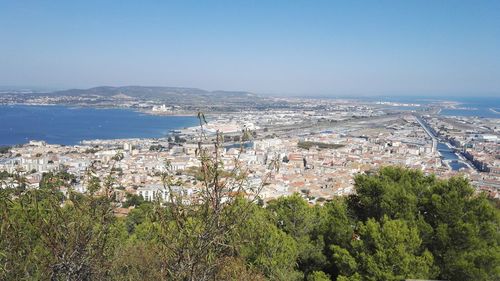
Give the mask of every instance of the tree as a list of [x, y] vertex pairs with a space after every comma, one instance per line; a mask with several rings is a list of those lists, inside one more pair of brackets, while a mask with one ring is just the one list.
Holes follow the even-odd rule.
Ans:
[[421, 249], [421, 240], [415, 227], [409, 227], [405, 221], [401, 220], [391, 220], [385, 216], [380, 223], [373, 219], [369, 219], [366, 223], [360, 223], [357, 230], [356, 238], [352, 240], [349, 249], [344, 249], [336, 245], [332, 245], [333, 257], [340, 269], [341, 276], [349, 277], [358, 274], [367, 280], [402, 280], [407, 278], [426, 279], [432, 278], [436, 275], [436, 271], [433, 265], [433, 256], [429, 251]]
[[137, 206], [135, 207], [137, 208], [132, 209], [126, 218], [125, 223], [128, 233], [133, 234], [135, 230], [136, 227], [144, 222], [152, 215], [153, 207], [151, 203], [144, 203]]
[[499, 246], [500, 234], [498, 230], [500, 226], [499, 213], [488, 201], [484, 195], [476, 194], [466, 179], [459, 177], [453, 177], [447, 180], [437, 179], [433, 176], [425, 176], [419, 171], [393, 167], [386, 167], [374, 174], [368, 175], [360, 175], [355, 178], [356, 194], [349, 198], [348, 205], [358, 219], [365, 221], [372, 219], [380, 221], [385, 217], [404, 220], [409, 226], [417, 228], [422, 241], [422, 247], [427, 248], [432, 254], [440, 273], [437, 277], [441, 279], [454, 280], [494, 280], [500, 278], [500, 250]]
[[251, 281], [262, 281], [266, 280], [264, 275], [260, 272], [254, 268], [250, 268], [246, 265], [246, 261], [242, 258], [233, 257], [225, 258], [223, 262], [221, 262], [221, 267], [218, 271], [215, 280], [228, 280]]
[[429, 190], [422, 201], [422, 207], [424, 211], [425, 221], [433, 228], [433, 235], [428, 237], [426, 244], [436, 257], [436, 263], [441, 269], [440, 278], [452, 280], [498, 280], [500, 276], [500, 249], [499, 245], [500, 237], [500, 223], [498, 210], [494, 209], [484, 195], [476, 196], [468, 181], [462, 178], [452, 178], [446, 181], [440, 181]]
[[154, 243], [134, 240], [135, 241], [125, 241], [119, 245], [116, 249], [111, 267], [111, 275], [110, 280], [162, 280], [163, 276], [162, 267], [164, 266], [158, 258], [158, 249]]
[[344, 198], [337, 198], [321, 206], [317, 206], [316, 209], [318, 220], [318, 225], [317, 236], [323, 238], [324, 247], [323, 252], [326, 257], [326, 263], [324, 266], [323, 271], [331, 275], [335, 279], [339, 274], [340, 269], [338, 268], [338, 264], [334, 262], [332, 248], [331, 250], [331, 245], [336, 245], [343, 248], [348, 248], [354, 235], [354, 230], [356, 222], [349, 214], [348, 208]]
[[349, 208], [354, 211], [358, 218], [364, 221], [371, 217], [379, 220], [385, 215], [395, 219], [413, 220], [418, 213], [418, 200], [436, 181], [435, 177], [431, 176], [424, 176], [421, 171], [392, 167], [383, 167], [376, 175], [365, 174], [361, 174], [355, 177], [355, 181], [356, 193], [349, 198]]
[[181, 136], [175, 135], [174, 140], [175, 143], [182, 143], [187, 141], [185, 139], [180, 137]]
[[42, 189], [57, 189], [60, 187], [70, 187], [71, 185], [72, 184], [76, 182], [76, 177], [73, 175], [66, 172], [62, 172], [56, 173], [51, 172], [47, 173], [42, 173], [42, 178], [38, 186]]
[[298, 261], [299, 269], [306, 274], [315, 270], [320, 270], [326, 262], [326, 258], [321, 251], [324, 247], [322, 237], [317, 236], [318, 219], [314, 208], [308, 205], [306, 201], [297, 194], [287, 197], [282, 197], [276, 200], [270, 202], [267, 208], [273, 215], [277, 226], [285, 232], [293, 237], [297, 243], [299, 252]]
[[161, 151], [165, 148], [160, 144], [156, 144], [158, 145], [152, 145], [149, 147], [149, 151]]
[[327, 281], [331, 280], [329, 275], [321, 271], [315, 271], [313, 272], [307, 276], [307, 281]]
[[0, 146], [0, 154], [6, 154], [10, 151], [11, 147], [9, 146]]
[[138, 206], [144, 203], [145, 202], [142, 196], [134, 194], [127, 194], [125, 203], [123, 203], [122, 207], [127, 208], [131, 206]]
[[3, 266], [0, 272], [0, 280], [15, 280], [22, 276], [38, 279], [67, 280], [80, 280], [103, 279], [107, 277], [109, 266], [109, 260], [115, 244], [112, 233], [114, 218], [109, 199], [100, 197], [72, 196], [63, 206], [53, 190], [28, 190], [17, 200], [2, 206], [3, 218], [1, 224], [0, 240], [2, 252], [0, 256], [0, 261]]
[[299, 255], [298, 244], [292, 237], [281, 230], [275, 225], [274, 220], [266, 210], [255, 205], [248, 205], [248, 202], [238, 202], [241, 204], [249, 206], [251, 211], [247, 221], [239, 226], [232, 238], [232, 244], [237, 245], [235, 252], [245, 258], [248, 263], [260, 271], [268, 278], [272, 280], [298, 280], [303, 279], [303, 274], [296, 270], [296, 261]]

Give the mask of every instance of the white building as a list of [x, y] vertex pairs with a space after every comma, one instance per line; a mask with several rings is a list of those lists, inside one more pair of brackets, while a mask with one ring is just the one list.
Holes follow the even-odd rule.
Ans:
[[193, 194], [192, 188], [186, 189], [180, 186], [173, 186], [169, 188], [164, 186], [161, 184], [153, 184], [143, 187], [137, 188], [137, 194], [143, 197], [147, 201], [153, 201], [158, 199], [164, 202], [171, 200], [170, 196], [170, 190], [177, 195], [182, 196], [187, 199]]

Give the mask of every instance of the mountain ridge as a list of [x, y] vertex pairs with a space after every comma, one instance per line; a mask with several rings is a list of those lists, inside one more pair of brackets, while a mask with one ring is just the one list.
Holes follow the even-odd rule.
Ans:
[[42, 94], [61, 96], [74, 96], [95, 95], [109, 97], [117, 95], [124, 95], [137, 98], [162, 98], [172, 96], [182, 95], [182, 96], [186, 95], [219, 96], [243, 97], [246, 96], [256, 97], [256, 94], [245, 91], [236, 91], [218, 90], [210, 91], [202, 89], [189, 87], [179, 87], [157, 86], [143, 86], [131, 85], [129, 86], [99, 86], [86, 89], [77, 89], [79, 88], [44, 93]]

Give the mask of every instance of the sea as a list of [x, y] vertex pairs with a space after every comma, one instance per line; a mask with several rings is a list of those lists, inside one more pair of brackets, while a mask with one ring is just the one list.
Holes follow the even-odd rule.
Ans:
[[[102, 139], [145, 138], [159, 138], [168, 135], [172, 130], [176, 130], [197, 125], [197, 119], [193, 116], [165, 116], [151, 115], [128, 109], [100, 109], [84, 107], [21, 105], [0, 105], [0, 146], [22, 144], [26, 143], [32, 140], [43, 140], [52, 144], [74, 145], [83, 140]], [[444, 98], [440, 100], [449, 100], [461, 103], [459, 107], [468, 109], [445, 109], [440, 112], [441, 115], [454, 116], [475, 116], [485, 118], [500, 118], [500, 98], [494, 97], [476, 97], [472, 98]], [[373, 100], [403, 102], [426, 104], [433, 103], [436, 99], [413, 97], [390, 97], [386, 98], [372, 98]]]
[[464, 98], [456, 99], [456, 101], [460, 103], [459, 107], [467, 109], [445, 109], [440, 112], [441, 115], [452, 116], [474, 116], [484, 118], [500, 118], [500, 97], [492, 97], [486, 98]]
[[449, 101], [458, 103], [458, 109], [445, 109], [441, 110], [440, 114], [446, 116], [461, 116], [487, 118], [500, 118], [500, 97], [447, 97], [439, 98], [406, 96], [402, 96], [400, 97], [385, 97], [371, 98], [372, 101], [384, 101], [421, 104], [421, 107], [387, 107], [391, 109], [406, 110], [422, 110], [423, 107], [442, 101]]
[[22, 144], [26, 143], [32, 140], [42, 140], [51, 144], [76, 145], [83, 140], [102, 139], [147, 138], [158, 138], [167, 136], [171, 131], [195, 126], [198, 121], [195, 116], [163, 116], [147, 114], [128, 109], [101, 109], [82, 107], [55, 106], [9, 105], [0, 105], [0, 146]]

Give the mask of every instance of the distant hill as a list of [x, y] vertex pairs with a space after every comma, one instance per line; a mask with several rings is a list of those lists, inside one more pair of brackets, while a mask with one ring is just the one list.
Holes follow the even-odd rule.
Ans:
[[[9, 100], [21, 103], [28, 99], [47, 96], [62, 98], [56, 103], [63, 104], [73, 104], [95, 106], [108, 106], [130, 101], [151, 101], [176, 106], [180, 106], [187, 110], [199, 108], [204, 108], [209, 111], [212, 110], [237, 111], [251, 108], [255, 109], [270, 108], [274, 108], [286, 106], [284, 102], [277, 102], [273, 97], [267, 97], [244, 91], [222, 91], [224, 90], [210, 91], [196, 88], [174, 87], [142, 86], [125, 86], [121, 87], [103, 86], [86, 89], [72, 89], [49, 92], [20, 92], [10, 91], [0, 92], [0, 96], [5, 95], [14, 95]], [[73, 99], [66, 99], [63, 97], [73, 97]], [[85, 97], [85, 99], [79, 99], [79, 97]]]
[[255, 99], [256, 95], [252, 93], [241, 91], [209, 91], [195, 88], [173, 87], [139, 86], [125, 86], [121, 87], [101, 86], [88, 89], [72, 89], [52, 92], [47, 94], [61, 96], [85, 96], [92, 95], [108, 97], [119, 96], [125, 96], [137, 98], [161, 99], [166, 98], [177, 98], [197, 96], [203, 96], [212, 98], [223, 97], [251, 97]]
[[173, 87], [139, 86], [127, 86], [119, 87], [102, 86], [88, 89], [72, 89], [41, 94], [39, 95], [60, 96], [97, 96], [119, 100], [134, 99], [153, 100], [176, 105], [193, 106], [232, 107], [236, 108], [261, 106], [261, 105], [270, 103], [272, 99], [260, 96], [249, 92], [239, 91], [209, 91], [195, 88]]

